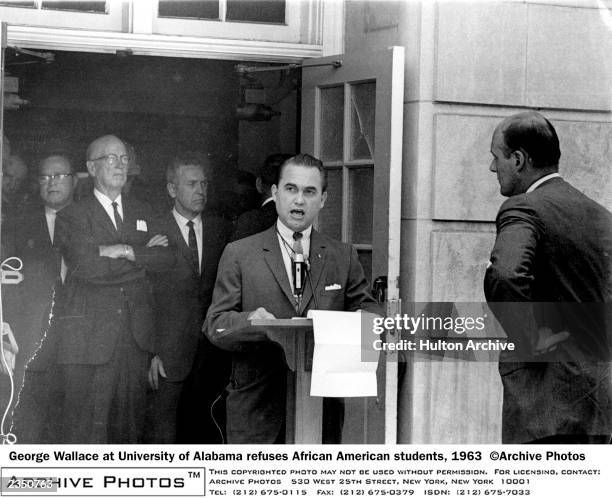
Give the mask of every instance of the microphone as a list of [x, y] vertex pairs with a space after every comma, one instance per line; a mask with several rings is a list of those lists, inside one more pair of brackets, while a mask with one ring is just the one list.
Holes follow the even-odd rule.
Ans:
[[302, 296], [305, 286], [305, 279], [307, 272], [307, 264], [304, 259], [304, 255], [300, 253], [296, 253], [292, 261], [292, 274], [294, 285], [294, 291], [296, 296]]

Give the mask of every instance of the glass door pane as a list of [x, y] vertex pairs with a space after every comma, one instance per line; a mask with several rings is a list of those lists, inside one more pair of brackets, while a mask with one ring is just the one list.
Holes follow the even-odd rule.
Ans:
[[319, 212], [318, 221], [318, 229], [327, 235], [338, 240], [342, 240], [342, 206], [343, 184], [343, 173], [342, 169], [328, 169], [327, 199], [324, 208]]
[[372, 166], [365, 168], [351, 168], [348, 170], [349, 182], [349, 240], [352, 244], [372, 244], [373, 183], [374, 171]]
[[376, 82], [366, 82], [351, 85], [351, 115], [350, 160], [371, 160], [374, 158], [375, 130]]
[[343, 134], [344, 112], [344, 86], [337, 86], [335, 87], [321, 88], [319, 108], [320, 116], [320, 159], [325, 162], [333, 162], [342, 161], [343, 157]]

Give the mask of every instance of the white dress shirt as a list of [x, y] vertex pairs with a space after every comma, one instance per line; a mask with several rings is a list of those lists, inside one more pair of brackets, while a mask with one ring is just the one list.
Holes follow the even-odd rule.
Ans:
[[94, 194], [96, 198], [101, 204], [104, 209], [107, 213], [113, 225], [117, 229], [115, 222], [114, 211], [112, 204], [114, 202], [118, 203], [117, 209], [122, 220], [125, 220], [122, 207], [122, 196], [120, 195], [113, 201], [107, 196], [98, 190], [94, 188]]
[[[284, 264], [288, 277], [290, 283], [293, 289], [293, 281], [291, 268], [291, 264], [293, 256], [293, 246], [294, 242], [293, 235], [294, 231], [285, 226], [278, 218], [276, 225], [278, 239]], [[303, 231], [301, 241], [305, 260], [308, 261], [309, 257], [310, 241], [312, 229], [312, 225]]]
[[45, 206], [45, 214], [47, 225], [48, 231], [50, 238], [52, 245], [54, 241], [54, 235], [55, 223], [57, 211], [49, 207]]
[[533, 191], [539, 186], [545, 182], [553, 178], [560, 177], [560, 174], [555, 172], [545, 176], [537, 180], [533, 183], [531, 185], [527, 190], [526, 193], [532, 192]]
[[[45, 205], [45, 214], [47, 225], [48, 230], [50, 238], [52, 245], [54, 242], [54, 234], [57, 211]], [[61, 257], [61, 261], [60, 274], [62, 282], [64, 282], [66, 277], [67, 272], [67, 268], [63, 257]]]
[[198, 266], [201, 270], [202, 260], [202, 242], [203, 238], [202, 229], [202, 218], [200, 214], [191, 220], [190, 220], [179, 214], [175, 207], [172, 212], [185, 242], [188, 247], [189, 243], [189, 228], [186, 224], [190, 221], [193, 221], [193, 225], [195, 233], [198, 252]]

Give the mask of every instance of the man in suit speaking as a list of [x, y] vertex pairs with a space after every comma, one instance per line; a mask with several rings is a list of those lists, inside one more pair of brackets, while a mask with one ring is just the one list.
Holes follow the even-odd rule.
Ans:
[[[284, 443], [284, 432], [287, 366], [282, 349], [264, 334], [253, 335], [247, 343], [234, 332], [247, 325], [249, 320], [305, 316], [309, 309], [354, 311], [374, 304], [356, 250], [349, 245], [326, 237], [311, 227], [327, 198], [326, 172], [321, 161], [307, 154], [300, 154], [284, 162], [272, 191], [278, 215], [278, 221], [267, 230], [228, 245], [221, 258], [212, 302], [207, 315], [206, 331], [213, 343], [232, 352], [232, 374], [228, 388], [227, 409], [227, 434], [229, 443]], [[323, 434], [323, 442], [338, 442], [338, 429], [341, 424], [340, 403], [328, 400], [324, 404], [324, 420], [336, 416], [336, 426]], [[293, 278], [293, 267], [302, 259], [309, 263], [310, 269], [300, 288], [298, 279]]]
[[496, 217], [497, 236], [485, 278], [485, 294], [491, 308], [518, 351], [502, 353], [499, 368], [503, 386], [502, 442], [507, 443], [601, 443], [609, 441], [612, 428], [612, 402], [610, 368], [610, 305], [612, 301], [612, 214], [562, 179], [557, 171], [560, 154], [558, 137], [551, 123], [539, 113], [530, 111], [508, 117], [496, 127], [491, 144], [492, 159], [490, 170], [496, 173], [502, 195], [507, 196]]

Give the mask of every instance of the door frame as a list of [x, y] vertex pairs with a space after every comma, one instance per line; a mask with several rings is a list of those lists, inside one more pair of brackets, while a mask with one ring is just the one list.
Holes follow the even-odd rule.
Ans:
[[[404, 76], [405, 50], [399, 45], [369, 52], [349, 53], [305, 62], [302, 83], [302, 115], [301, 124], [302, 150], [318, 156], [320, 148], [319, 126], [321, 89], [341, 85], [346, 87], [356, 83], [376, 80], [377, 89], [376, 93], [375, 148], [374, 157], [365, 161], [349, 159], [345, 142], [342, 165], [359, 166], [360, 162], [379, 164], [378, 169], [374, 166], [372, 250], [378, 245], [379, 257], [373, 252], [372, 262], [377, 269], [373, 269], [372, 278], [379, 276], [379, 271], [384, 271], [387, 277], [386, 314], [392, 316], [400, 312], [400, 293], [399, 284], [400, 262], [402, 175], [403, 160]], [[381, 442], [394, 445], [397, 441], [398, 379], [398, 353], [394, 350], [382, 353], [377, 374], [379, 388], [376, 404], [366, 397], [363, 421], [363, 442]], [[375, 431], [368, 430], [379, 426], [381, 408], [384, 409], [384, 429], [381, 441]], [[343, 173], [343, 213], [347, 207], [347, 184]], [[398, 338], [396, 331], [390, 331], [385, 338], [386, 342], [397, 342]], [[348, 123], [343, 119], [343, 133], [346, 138]], [[344, 114], [348, 107], [347, 94], [344, 93]], [[307, 77], [305, 71], [313, 71]]]
[[312, 33], [319, 43], [311, 44], [203, 37], [162, 35], [146, 33], [135, 33], [32, 26], [8, 24], [7, 37], [8, 45], [45, 50], [62, 50], [80, 52], [114, 53], [119, 50], [130, 50], [135, 55], [144, 55], [170, 57], [207, 58], [228, 60], [288, 63], [300, 62], [306, 59], [344, 52], [344, 32], [345, 14], [344, 3], [336, 0], [322, 0], [312, 14], [317, 19], [318, 33]]

